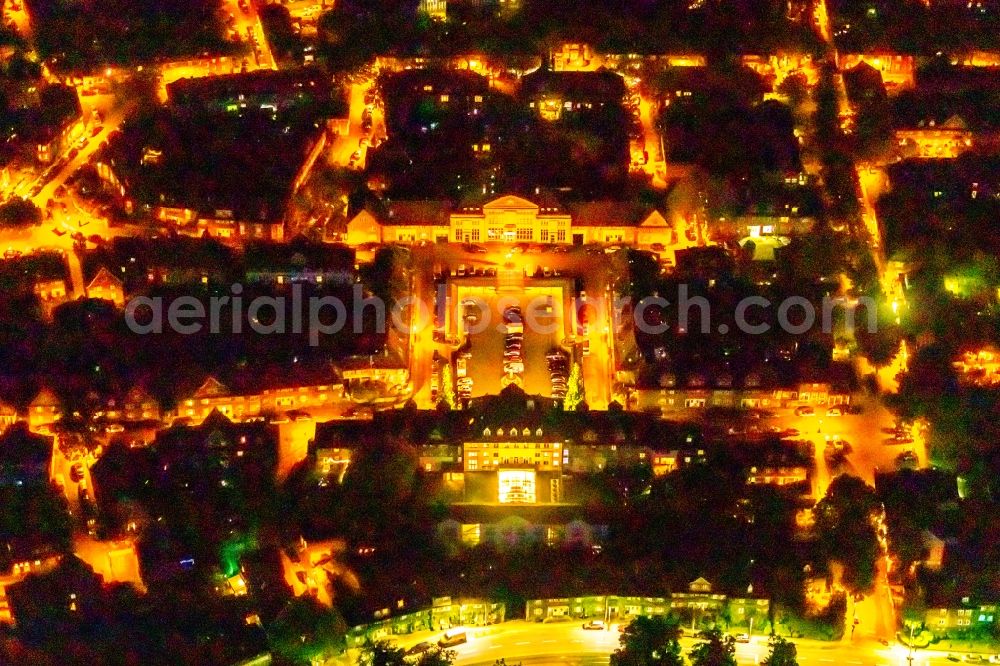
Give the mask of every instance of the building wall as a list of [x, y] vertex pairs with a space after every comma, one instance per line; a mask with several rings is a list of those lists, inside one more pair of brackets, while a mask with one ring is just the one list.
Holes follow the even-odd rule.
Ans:
[[991, 629], [1000, 623], [1000, 615], [997, 604], [984, 604], [963, 608], [935, 608], [926, 610], [924, 622], [925, 628], [935, 634], [940, 636], [973, 630]]
[[506, 466], [519, 466], [540, 471], [551, 471], [561, 469], [563, 462], [563, 445], [557, 442], [517, 441], [505, 441], [499, 433], [496, 441], [466, 442], [463, 447], [464, 468], [466, 472], [483, 471], [493, 471]]

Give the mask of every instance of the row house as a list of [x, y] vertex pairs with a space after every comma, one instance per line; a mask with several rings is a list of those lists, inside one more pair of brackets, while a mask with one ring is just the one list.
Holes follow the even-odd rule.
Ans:
[[[712, 621], [724, 614], [728, 615], [731, 624], [745, 625], [752, 617], [762, 621], [768, 617], [770, 603], [768, 599], [749, 597], [733, 597], [714, 591], [711, 583], [702, 577], [690, 582], [686, 591], [674, 592], [666, 596], [639, 596], [619, 595], [540, 599], [528, 600], [526, 604], [526, 619], [540, 622], [549, 619], [594, 618], [617, 622], [626, 623], [637, 617], [648, 617], [670, 615], [707, 621]], [[750, 587], [747, 594], [753, 594]]]
[[889, 53], [868, 53], [866, 54], [844, 54], [839, 56], [838, 63], [841, 71], [851, 69], [863, 63], [878, 71], [887, 89], [896, 89], [913, 87], [915, 83], [917, 64], [915, 56]]
[[808, 482], [809, 476], [809, 469], [803, 465], [779, 466], [754, 466], [750, 467], [746, 482], [751, 485], [773, 485], [780, 486], [791, 485]]
[[912, 152], [916, 158], [952, 159], [967, 151], [971, 150], [974, 144], [974, 134], [962, 117], [956, 114], [939, 122], [933, 118], [919, 120], [915, 124], [898, 127], [895, 131], [895, 136], [901, 150], [908, 154]]
[[202, 422], [212, 411], [217, 411], [231, 419], [242, 420], [258, 417], [265, 412], [288, 412], [294, 410], [329, 407], [340, 401], [343, 396], [343, 385], [333, 379], [331, 370], [329, 383], [298, 385], [294, 383], [275, 383], [250, 391], [233, 391], [214, 377], [210, 376], [190, 395], [179, 399], [175, 408], [166, 412], [164, 416], [169, 423], [181, 419], [196, 424]]
[[159, 421], [161, 417], [161, 410], [159, 401], [142, 386], [134, 386], [121, 397], [114, 397], [107, 400], [103, 409], [96, 411], [94, 417], [114, 423], [137, 423], [149, 421]]
[[656, 388], [641, 388], [636, 391], [637, 404], [645, 408], [659, 408], [664, 415], [677, 415], [710, 408], [766, 409], [789, 408], [801, 406], [832, 407], [850, 405], [850, 392], [832, 387], [826, 383], [802, 383], [792, 388], [733, 387], [731, 381], [727, 387], [717, 382], [713, 388], [690, 380], [687, 387], [672, 386]]
[[940, 607], [927, 609], [924, 616], [924, 627], [937, 636], [942, 637], [978, 630], [994, 630], [1000, 621], [1000, 614], [997, 603], [971, 603], [969, 597], [964, 597], [959, 605], [951, 607]]

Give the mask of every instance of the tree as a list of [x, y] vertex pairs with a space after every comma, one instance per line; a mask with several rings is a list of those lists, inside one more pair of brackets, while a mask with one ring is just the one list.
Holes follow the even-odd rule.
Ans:
[[621, 645], [610, 657], [611, 666], [682, 666], [683, 662], [678, 641], [681, 633], [676, 618], [663, 616], [649, 617], [638, 616], [625, 629], [619, 639]]
[[457, 408], [457, 400], [455, 391], [452, 367], [450, 363], [445, 363], [442, 368], [441, 377], [441, 402], [448, 408], [453, 410]]
[[286, 606], [271, 625], [269, 632], [269, 640], [274, 651], [293, 662], [308, 661], [342, 648], [347, 627], [338, 612], [325, 607], [312, 597], [299, 597], [289, 601]]
[[570, 411], [577, 410], [583, 402], [585, 397], [581, 367], [579, 363], [574, 363], [569, 376], [567, 384], [567, 391], [563, 401], [563, 407], [565, 411]]
[[816, 528], [819, 535], [821, 549], [827, 558], [840, 562], [844, 567], [844, 585], [853, 592], [867, 592], [874, 584], [875, 564], [879, 546], [873, 520], [878, 503], [874, 490], [857, 477], [842, 474], [831, 483], [824, 498], [816, 506]]
[[406, 653], [403, 649], [386, 640], [373, 641], [369, 638], [362, 647], [358, 660], [359, 666], [414, 666], [452, 666], [456, 655], [454, 651], [433, 647], [422, 653], [418, 660], [411, 662], [405, 660]]
[[702, 642], [698, 644], [688, 653], [692, 666], [736, 666], [735, 651], [735, 641], [732, 636], [723, 635], [719, 629], [712, 629], [701, 632], [700, 637]]
[[779, 636], [773, 635], [769, 641], [770, 652], [763, 662], [763, 666], [798, 666], [796, 658], [797, 652], [795, 644]]
[[15, 197], [8, 201], [0, 205], [0, 227], [9, 228], [22, 228], [30, 226], [36, 226], [42, 222], [42, 212], [32, 201]]
[[796, 72], [786, 77], [782, 81], [777, 88], [777, 92], [786, 97], [793, 108], [799, 107], [808, 99], [809, 93], [809, 88], [807, 79], [804, 74]]
[[362, 647], [358, 659], [359, 666], [401, 666], [404, 664], [405, 650], [396, 646], [388, 640], [383, 640], [373, 641], [369, 638]]

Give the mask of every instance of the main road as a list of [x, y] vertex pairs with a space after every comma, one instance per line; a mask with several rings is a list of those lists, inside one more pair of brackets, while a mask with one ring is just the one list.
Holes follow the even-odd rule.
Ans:
[[[537, 623], [519, 620], [489, 627], [467, 628], [468, 642], [453, 648], [456, 653], [456, 666], [491, 666], [501, 658], [511, 665], [577, 664], [583, 666], [602, 666], [609, 663], [609, 656], [619, 645], [618, 625], [611, 625], [608, 630], [584, 630], [580, 621], [556, 623]], [[828, 642], [796, 638], [798, 662], [801, 666], [907, 666], [908, 649], [900, 645], [884, 645], [876, 641], [859, 638], [853, 641]], [[768, 655], [767, 636], [754, 636], [749, 643], [737, 643], [736, 656], [738, 664], [758, 664]], [[945, 652], [919, 650], [914, 652], [912, 666], [944, 666], [950, 663]], [[438, 631], [406, 637], [399, 645], [406, 648], [422, 641], [437, 641], [443, 633]], [[686, 654], [697, 642], [693, 637], [681, 638], [682, 651]]]

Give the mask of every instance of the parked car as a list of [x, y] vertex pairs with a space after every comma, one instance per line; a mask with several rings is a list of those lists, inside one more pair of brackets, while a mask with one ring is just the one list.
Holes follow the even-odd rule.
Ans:
[[735, 635], [734, 640], [738, 643], [750, 643], [750, 638], [749, 634], [745, 633], [740, 633]]
[[826, 415], [829, 417], [843, 416], [843, 410], [839, 407], [832, 407], [826, 410]]
[[604, 622], [600, 620], [592, 620], [583, 624], [582, 627], [585, 630], [605, 630], [606, 626]]
[[422, 654], [432, 648], [432, 644], [430, 642], [424, 641], [413, 646], [406, 650], [405, 655], [408, 656], [412, 656]]
[[795, 416], [811, 416], [815, 414], [815, 410], [811, 407], [807, 406], [800, 406], [795, 409]]
[[522, 360], [512, 359], [507, 359], [504, 364], [504, 372], [508, 374], [522, 374], [524, 371], [524, 364]]

